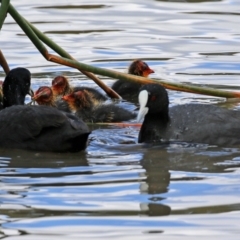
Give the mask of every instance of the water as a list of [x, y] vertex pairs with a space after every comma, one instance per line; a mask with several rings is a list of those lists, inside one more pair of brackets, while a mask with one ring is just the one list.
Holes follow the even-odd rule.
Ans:
[[[169, 146], [145, 146], [137, 143], [138, 127], [90, 126], [93, 131], [86, 151], [74, 154], [43, 153], [0, 149], [0, 238], [11, 240], [20, 239], [24, 240], [48, 238], [55, 239], [149, 239], [201, 239], [205, 237], [213, 239], [239, 239], [240, 201], [240, 148], [220, 148], [215, 146], [174, 143]], [[103, 3], [96, 1], [47, 1], [11, 0], [12, 5], [26, 18], [79, 61], [96, 66], [125, 72], [130, 62], [136, 58], [143, 58], [155, 72], [151, 77], [162, 78], [178, 82], [191, 83], [223, 89], [239, 90], [240, 61], [239, 22], [240, 2], [236, 0], [220, 1], [215, 0], [137, 1], [117, 1], [107, 0]], [[60, 74], [69, 76], [73, 85], [97, 86], [76, 70], [46, 61], [24, 34], [9, 14], [0, 33], [0, 47], [11, 68], [19, 66], [27, 67], [32, 73], [32, 85], [35, 90], [41, 85], [49, 85], [53, 77]], [[227, 102], [223, 99], [193, 94], [169, 91], [171, 105], [193, 102], [208, 104], [219, 104], [238, 109], [240, 104], [236, 101]], [[100, 77], [110, 86], [115, 81], [106, 77]], [[136, 105], [124, 103], [125, 108], [135, 109]], [[4, 80], [4, 73], [0, 68], [0, 79]]]

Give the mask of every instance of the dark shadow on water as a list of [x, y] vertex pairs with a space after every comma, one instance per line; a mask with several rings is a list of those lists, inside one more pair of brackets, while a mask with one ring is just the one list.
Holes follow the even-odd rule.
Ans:
[[[240, 153], [240, 148], [222, 148], [214, 146], [210, 146], [201, 144], [173, 143], [172, 144], [156, 145], [139, 144], [135, 145], [117, 146], [106, 147], [113, 150], [116, 154], [119, 150], [119, 154], [128, 153], [142, 153], [142, 158], [139, 163], [145, 171], [141, 176], [146, 178], [140, 184], [140, 193], [143, 195], [149, 195], [148, 202], [140, 203], [141, 214], [151, 216], [162, 216], [172, 214], [191, 213], [195, 214], [196, 213], [221, 212], [235, 211], [240, 210], [240, 205], [216, 207], [212, 206], [203, 208], [199, 207], [180, 211], [174, 211], [172, 212], [170, 207], [161, 202], [166, 199], [160, 195], [168, 192], [170, 182], [202, 181], [206, 178], [203, 176], [199, 176], [199, 173], [220, 173], [227, 173], [234, 172], [234, 168], [238, 168], [240, 164], [238, 160]], [[177, 171], [185, 173], [184, 176], [171, 178], [171, 171]], [[123, 161], [120, 165], [128, 164]], [[189, 172], [191, 176], [186, 176]]]
[[[140, 163], [146, 171], [145, 173], [146, 177], [144, 187], [139, 191], [143, 194], [153, 195], [149, 199], [148, 207], [143, 208], [148, 210], [147, 212], [149, 216], [160, 216], [172, 214], [192, 214], [217, 213], [233, 211], [240, 211], [240, 205], [238, 204], [218, 206], [198, 207], [176, 211], [177, 210], [172, 211], [169, 206], [160, 203], [165, 199], [165, 198], [160, 196], [168, 191], [170, 182], [183, 181], [200, 181], [206, 178], [197, 176], [200, 173], [222, 173], [233, 172], [235, 167], [239, 168], [240, 164], [239, 157], [240, 153], [240, 149], [236, 148], [220, 148], [213, 146], [178, 143], [175, 143], [165, 147], [156, 145], [148, 146], [151, 150], [145, 152], [142, 160]], [[189, 172], [193, 176], [187, 176], [185, 175], [178, 178], [171, 178], [170, 171]], [[194, 171], [197, 175], [194, 177]]]
[[0, 149], [1, 162], [2, 162], [1, 166], [2, 168], [4, 164], [3, 162], [10, 168], [57, 168], [74, 166], [79, 165], [84, 166], [88, 166], [87, 160], [86, 157], [86, 152], [84, 151], [75, 154], [71, 153], [62, 153], [40, 152], [28, 151], [16, 149]]

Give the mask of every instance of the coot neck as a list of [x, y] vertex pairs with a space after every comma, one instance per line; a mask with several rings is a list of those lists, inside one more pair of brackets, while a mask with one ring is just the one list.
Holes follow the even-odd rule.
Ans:
[[161, 112], [155, 113], [149, 113], [145, 116], [141, 129], [139, 133], [138, 141], [139, 143], [146, 142], [161, 142], [164, 137], [164, 136], [169, 124], [170, 124], [170, 118], [168, 113], [168, 109], [166, 110]]
[[160, 112], [156, 113], [150, 113], [146, 114], [143, 124], [145, 123], [150, 124], [150, 123], [155, 124], [159, 125], [157, 126], [162, 126], [163, 128], [167, 126], [169, 124], [170, 120], [169, 113], [168, 114], [168, 109], [165, 109]]
[[15, 105], [24, 105], [25, 97], [22, 93], [20, 89], [20, 86], [4, 86], [3, 84], [3, 108], [9, 107]]

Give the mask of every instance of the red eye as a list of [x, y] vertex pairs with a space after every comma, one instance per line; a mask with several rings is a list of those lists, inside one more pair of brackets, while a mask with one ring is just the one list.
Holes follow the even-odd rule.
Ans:
[[155, 101], [156, 100], [156, 96], [154, 94], [152, 97], [151, 95], [150, 101]]

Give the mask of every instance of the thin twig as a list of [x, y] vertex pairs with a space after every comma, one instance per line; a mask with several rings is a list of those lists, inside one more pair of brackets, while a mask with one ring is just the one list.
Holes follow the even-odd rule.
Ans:
[[84, 69], [84, 70], [93, 72], [93, 73], [102, 75], [127, 81], [131, 81], [143, 84], [154, 83], [160, 84], [167, 88], [172, 90], [181, 91], [200, 94], [219, 97], [228, 98], [240, 98], [240, 92], [232, 91], [228, 91], [222, 90], [206, 87], [202, 87], [184, 84], [180, 83], [176, 83], [164, 80], [158, 79], [151, 79], [143, 77], [133, 75], [119, 72], [102, 68], [94, 67], [89, 65], [65, 58], [60, 58], [54, 55], [50, 54], [49, 53], [49, 58], [48, 60], [53, 62], [72, 67]]
[[[8, 11], [14, 19], [37, 48], [48, 61], [48, 56], [49, 54], [47, 50], [43, 44], [40, 40], [40, 39], [46, 43], [48, 45], [55, 51], [60, 55], [65, 57], [67, 58], [74, 59], [72, 56], [65, 51], [59, 46], [47, 37], [31, 24], [21, 16], [11, 4], [10, 5]], [[95, 83], [99, 85], [110, 97], [115, 98], [121, 99], [121, 98], [115, 91], [110, 88], [98, 78], [93, 74], [90, 72], [85, 71], [80, 68], [76, 68], [90, 78], [95, 81]]]
[[0, 1], [1, 2], [0, 11], [0, 31], [2, 27], [5, 19], [7, 15], [8, 9], [10, 2], [10, 0], [4, 0]]
[[6, 75], [9, 73], [10, 69], [6, 60], [1, 50], [0, 51], [0, 64], [2, 67]]
[[[30, 26], [22, 16], [15, 10], [11, 4], [10, 5], [8, 11], [30, 39], [40, 52], [44, 56], [46, 60], [60, 64], [78, 69], [81, 69], [81, 71], [91, 72], [95, 74], [98, 74], [125, 81], [131, 81], [141, 83], [141, 84], [154, 83], [160, 84], [169, 89], [188, 92], [201, 94], [219, 97], [230, 98], [240, 98], [240, 92], [227, 91], [205, 87], [202, 87], [172, 82], [168, 81], [159, 79], [151, 79], [133, 75], [123, 73], [115, 71], [102, 68], [95, 67], [82, 63], [76, 61], [68, 58], [73, 58], [62, 49], [60, 50], [65, 52], [63, 55], [68, 57], [61, 57], [51, 54], [49, 54], [47, 50], [38, 37], [34, 32]], [[60, 48], [57, 44], [55, 47]]]

